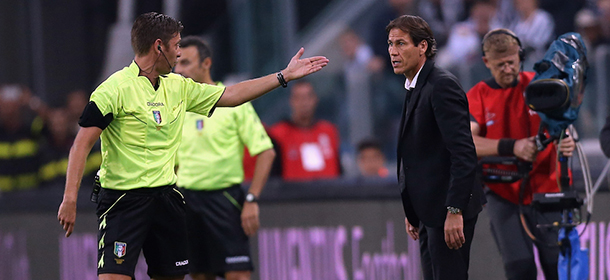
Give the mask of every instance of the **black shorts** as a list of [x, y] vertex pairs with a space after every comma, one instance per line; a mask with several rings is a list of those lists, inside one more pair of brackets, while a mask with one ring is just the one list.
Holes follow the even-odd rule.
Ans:
[[101, 189], [96, 213], [98, 218], [98, 275], [109, 273], [127, 275], [134, 278], [134, 271], [141, 251], [146, 259], [149, 276], [176, 276], [188, 274], [188, 262], [185, 203], [182, 195], [173, 185], [153, 188], [143, 188], [125, 191]]
[[182, 189], [187, 205], [187, 219], [189, 239], [189, 265], [191, 273], [212, 273], [221, 276], [230, 271], [253, 271], [253, 265], [251, 259], [248, 238], [241, 225], [241, 211], [245, 198], [245, 193], [238, 184], [225, 189], [212, 191], [193, 191]]

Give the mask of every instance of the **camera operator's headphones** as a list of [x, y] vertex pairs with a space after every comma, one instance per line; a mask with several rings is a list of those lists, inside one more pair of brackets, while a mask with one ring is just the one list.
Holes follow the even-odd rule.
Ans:
[[489, 32], [485, 35], [482, 41], [481, 46], [482, 56], [485, 56], [484, 45], [488, 38], [494, 35], [502, 34], [507, 35], [513, 38], [517, 41], [519, 48], [519, 49], [518, 53], [520, 61], [520, 65], [525, 59], [525, 54], [520, 40], [516, 35], [516, 34], [509, 30], [508, 29], [500, 28], [501, 29], [496, 29]]

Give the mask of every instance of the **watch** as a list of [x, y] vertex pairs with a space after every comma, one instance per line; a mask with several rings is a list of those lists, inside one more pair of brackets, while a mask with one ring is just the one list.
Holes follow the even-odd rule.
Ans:
[[454, 214], [459, 214], [461, 213], [461, 209], [455, 207], [449, 206], [448, 205], [447, 209], [449, 213]]
[[248, 202], [258, 202], [258, 198], [255, 195], [251, 193], [247, 193], [246, 198], [245, 196], [245, 201]]

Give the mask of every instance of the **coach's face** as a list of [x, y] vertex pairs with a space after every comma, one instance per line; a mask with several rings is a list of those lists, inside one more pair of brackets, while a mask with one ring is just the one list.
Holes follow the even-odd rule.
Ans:
[[427, 41], [423, 40], [416, 45], [412, 41], [411, 36], [407, 33], [398, 28], [392, 28], [388, 35], [388, 49], [393, 69], [395, 74], [402, 74], [411, 80], [419, 70], [426, 60], [425, 52], [426, 52], [428, 46]]

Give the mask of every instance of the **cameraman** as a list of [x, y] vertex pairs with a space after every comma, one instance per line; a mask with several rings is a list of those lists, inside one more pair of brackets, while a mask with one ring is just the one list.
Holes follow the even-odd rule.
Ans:
[[[558, 192], [558, 179], [559, 173], [556, 159], [557, 149], [554, 142], [542, 151], [537, 151], [535, 140], [541, 122], [540, 117], [526, 106], [523, 92], [534, 76], [534, 72], [521, 72], [520, 67], [523, 57], [523, 53], [519, 39], [513, 32], [507, 29], [495, 29], [485, 35], [482, 42], [483, 60], [493, 77], [476, 84], [467, 94], [471, 116], [471, 129], [478, 157], [493, 156], [514, 156], [523, 161], [533, 162], [533, 167], [529, 174], [530, 176], [522, 201], [518, 196], [522, 181], [511, 183], [487, 183], [486, 198], [491, 231], [502, 257], [506, 279], [536, 279], [537, 273], [533, 250], [533, 241], [525, 232], [520, 220], [519, 203], [523, 204], [523, 213], [528, 227], [541, 244], [556, 244], [558, 237], [556, 228], [536, 228], [536, 220], [547, 223], [558, 220], [559, 213], [553, 213], [555, 219], [537, 212], [530, 205], [533, 193]], [[549, 280], [558, 279], [557, 267], [559, 247], [536, 244], [545, 278]], [[559, 149], [566, 156], [571, 156], [575, 146], [573, 139], [568, 136], [560, 142]], [[508, 169], [508, 166], [489, 166], [495, 169]]]

